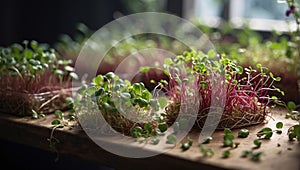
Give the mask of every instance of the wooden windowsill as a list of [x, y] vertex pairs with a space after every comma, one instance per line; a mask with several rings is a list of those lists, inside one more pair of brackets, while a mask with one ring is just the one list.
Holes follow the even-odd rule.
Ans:
[[[266, 169], [279, 170], [283, 169], [296, 170], [300, 169], [300, 142], [296, 141], [288, 141], [287, 131], [290, 126], [297, 124], [297, 122], [290, 119], [285, 119], [286, 110], [279, 108], [271, 110], [273, 119], [269, 119], [267, 124], [263, 124], [249, 127], [247, 127], [251, 134], [246, 138], [237, 138], [233, 141], [241, 144], [236, 148], [230, 149], [231, 153], [230, 157], [226, 159], [222, 158], [222, 152], [229, 149], [222, 147], [223, 143], [223, 131], [216, 131], [213, 135], [213, 141], [205, 146], [213, 149], [215, 153], [213, 157], [203, 157], [197, 144], [199, 132], [195, 130], [191, 131], [188, 136], [195, 142], [189, 150], [183, 152], [178, 144], [168, 152], [151, 157], [145, 158], [128, 158], [119, 156], [109, 152], [101, 148], [88, 137], [83, 130], [77, 127], [71, 129], [67, 128], [58, 129], [54, 132], [55, 136], [60, 142], [57, 146], [59, 154], [66, 154], [74, 156], [83, 160], [118, 169], [152, 169], [156, 168], [179, 169], [245, 169]], [[50, 150], [48, 140], [53, 127], [51, 123], [55, 116], [51, 114], [46, 116], [46, 118], [32, 119], [29, 117], [18, 117], [6, 114], [0, 114], [0, 138], [22, 144], [35, 147], [44, 150]], [[283, 122], [283, 134], [278, 134], [274, 133], [271, 139], [262, 141], [262, 146], [254, 151], [262, 151], [263, 153], [260, 161], [254, 162], [247, 158], [241, 158], [242, 150], [250, 150], [254, 148], [253, 140], [257, 138], [255, 133], [264, 127], [269, 127], [276, 130], [276, 123], [280, 121]], [[137, 143], [134, 142], [126, 144], [117, 141], [113, 141], [111, 145], [127, 145], [133, 148]], [[238, 129], [232, 131], [236, 136]], [[102, 139], [110, 143], [111, 139]]]

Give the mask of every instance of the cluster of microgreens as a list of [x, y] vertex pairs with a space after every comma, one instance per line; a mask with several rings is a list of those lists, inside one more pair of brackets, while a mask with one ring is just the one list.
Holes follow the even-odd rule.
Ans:
[[[208, 54], [194, 51], [190, 51], [178, 56], [174, 59], [169, 58], [165, 60], [164, 65], [165, 69], [164, 73], [169, 77], [169, 82], [165, 80], [160, 80], [152, 95], [142, 82], [136, 83], [132, 83], [127, 80], [122, 80], [112, 72], [94, 77], [90, 84], [84, 84], [78, 91], [80, 99], [76, 100], [75, 104], [80, 112], [81, 103], [95, 103], [108, 124], [117, 131], [135, 138], [141, 138], [156, 137], [158, 133], [164, 133], [171, 124], [174, 129], [174, 133], [167, 136], [167, 143], [175, 144], [177, 140], [175, 135], [179, 130], [184, 128], [188, 123], [189, 119], [181, 118], [175, 123], [179, 113], [179, 109], [183, 104], [183, 98], [189, 97], [187, 92], [191, 89], [185, 83], [189, 81], [194, 81], [192, 88], [197, 89], [200, 95], [195, 98], [200, 101], [197, 124], [202, 127], [210, 107], [212, 95], [219, 96], [225, 96], [225, 109], [218, 128], [235, 128], [263, 122], [269, 111], [268, 106], [275, 98], [268, 97], [268, 91], [272, 90], [281, 91], [271, 85], [275, 81], [280, 81], [280, 77], [274, 77], [272, 73], [267, 73], [268, 69], [258, 64], [259, 74], [252, 68], [246, 69], [246, 77], [242, 77], [243, 72], [243, 68], [235, 64], [224, 56], [219, 60], [214, 59], [217, 54], [213, 51], [209, 51]], [[217, 81], [221, 82], [221, 88], [212, 91], [213, 84]], [[167, 97], [159, 97], [157, 91], [166, 92]], [[256, 73], [253, 78], [252, 73]], [[159, 140], [154, 140], [155, 144]], [[211, 77], [213, 74], [218, 76]], [[186, 147], [190, 146], [186, 143]]]
[[191, 82], [192, 89], [198, 89], [199, 96], [197, 96], [199, 101], [199, 109], [197, 121], [198, 126], [202, 128], [211, 107], [212, 99], [213, 96], [217, 96], [215, 100], [222, 100], [220, 96], [225, 96], [225, 100], [221, 101], [225, 103], [224, 113], [222, 113], [222, 117], [218, 126], [219, 129], [230, 128], [236, 128], [263, 122], [270, 111], [269, 106], [278, 98], [267, 94], [271, 91], [275, 91], [283, 93], [281, 90], [273, 86], [274, 81], [280, 81], [281, 77], [276, 77], [266, 68], [257, 63], [257, 70], [251, 67], [243, 69], [243, 67], [237, 65], [224, 55], [220, 56], [220, 59], [216, 59], [217, 54], [212, 50], [205, 54], [201, 52], [191, 51], [185, 53], [173, 59], [168, 58], [165, 62], [165, 73], [169, 76], [170, 80], [164, 87], [172, 102], [167, 108], [168, 115], [172, 115], [176, 118], [180, 105], [183, 105], [182, 101], [188, 101], [189, 96], [185, 92], [190, 90], [185, 84], [185, 82]]
[[[165, 121], [165, 115], [161, 111], [167, 104], [167, 99], [163, 97], [154, 98], [152, 94], [145, 87], [143, 83], [135, 83], [131, 84], [128, 80], [122, 80], [112, 72], [110, 72], [104, 75], [99, 75], [93, 78], [92, 82], [88, 85], [83, 85], [78, 91], [78, 93], [81, 97], [81, 102], [86, 100], [90, 102], [96, 103], [99, 110], [109, 125], [117, 131], [127, 135], [130, 135], [135, 138], [143, 137], [147, 138], [151, 136], [154, 137], [159, 133], [163, 133], [168, 129], [168, 125]], [[80, 103], [76, 102], [78, 106]]]
[[69, 65], [73, 62], [70, 60], [65, 60], [59, 59], [56, 55], [54, 50], [43, 46], [35, 41], [25, 41], [21, 44], [15, 43], [8, 47], [0, 47], [0, 69], [1, 75], [0, 77], [1, 81], [0, 88], [5, 92], [9, 91], [26, 93], [33, 94], [48, 91], [60, 89], [64, 87], [70, 87], [71, 80], [78, 78], [73, 67]]

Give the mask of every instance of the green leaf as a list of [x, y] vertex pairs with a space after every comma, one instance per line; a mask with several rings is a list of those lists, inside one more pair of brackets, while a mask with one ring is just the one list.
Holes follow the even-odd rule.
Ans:
[[23, 53], [24, 57], [27, 59], [32, 59], [34, 54], [33, 53], [31, 50], [27, 49], [25, 49]]
[[166, 58], [164, 62], [167, 66], [171, 66], [169, 65], [173, 64], [173, 62], [171, 58]]
[[38, 49], [38, 45], [37, 41], [34, 41], [34, 40], [30, 42], [30, 45], [32, 49], [36, 51], [37, 47]]
[[238, 74], [242, 74], [243, 72], [243, 67], [242, 66], [238, 66], [237, 69]]
[[170, 74], [168, 70], [164, 70], [163, 73], [167, 76], [168, 76], [169, 78]]
[[281, 129], [283, 127], [283, 123], [282, 122], [278, 122], [277, 124], [276, 122], [276, 127], [277, 129]]
[[222, 152], [222, 157], [224, 158], [228, 158], [231, 154], [232, 153], [228, 150]]
[[243, 150], [245, 151], [242, 151], [242, 153], [241, 157], [245, 158], [252, 154], [252, 152], [247, 150]]
[[249, 130], [245, 129], [241, 129], [238, 133], [238, 137], [243, 138], [244, 138], [248, 137], [249, 133]]
[[167, 131], [168, 127], [169, 126], [165, 123], [161, 123], [158, 125], [158, 129], [160, 130], [160, 132], [164, 133], [163, 132]]
[[262, 68], [262, 65], [259, 63], [257, 63], [256, 66], [259, 70], [260, 69]]
[[167, 99], [164, 97], [160, 97], [158, 100], [160, 107], [161, 108], [165, 108], [167, 104]]
[[269, 69], [266, 67], [262, 67], [261, 70], [262, 73], [265, 74], [267, 73]]
[[251, 155], [251, 160], [254, 161], [259, 161], [263, 152], [253, 152]]
[[278, 82], [281, 81], [281, 77], [276, 77], [274, 80]]
[[202, 143], [205, 144], [211, 143], [209, 142], [212, 141], [213, 138], [210, 136], [205, 138], [204, 138]]
[[224, 141], [225, 139], [232, 140], [234, 139], [234, 135], [231, 133], [227, 133], [229, 134], [224, 135]]
[[96, 85], [101, 85], [103, 81], [103, 76], [101, 75], [96, 76], [98, 77], [93, 78], [92, 82], [93, 81]]
[[261, 140], [257, 139], [256, 138], [253, 142], [255, 146], [259, 148], [260, 147], [262, 143]]
[[148, 104], [147, 100], [146, 100], [142, 98], [136, 98], [134, 101], [135, 103], [139, 105], [139, 106], [143, 108], [144, 107], [148, 106]]
[[38, 117], [39, 117], [37, 112], [36, 111], [32, 109], [32, 116], [34, 119], [38, 119]]
[[142, 136], [142, 128], [139, 126], [136, 127], [131, 130], [131, 136], [134, 138], [138, 138]]
[[67, 104], [69, 109], [75, 108], [74, 107], [74, 99], [72, 97], [68, 97], [66, 98], [66, 102]]
[[289, 128], [288, 131], [289, 140], [294, 140], [295, 137], [299, 142], [300, 140], [300, 125], [298, 124], [299, 125], [294, 125]]
[[139, 70], [140, 72], [145, 73], [149, 71], [150, 69], [150, 67], [146, 66], [145, 67], [141, 67]]
[[63, 112], [60, 110], [55, 110], [55, 113], [54, 113], [57, 118], [62, 120], [63, 118]]
[[224, 139], [223, 144], [224, 147], [229, 147], [233, 146], [233, 141], [228, 139]]
[[105, 76], [106, 78], [111, 80], [115, 78], [116, 76], [113, 72], [109, 72], [105, 74]]
[[207, 54], [208, 56], [208, 58], [215, 58], [216, 56], [216, 52], [213, 50], [209, 50]]
[[272, 137], [273, 133], [271, 128], [267, 127], [266, 127], [261, 130], [256, 134], [258, 138], [259, 136], [261, 138], [262, 137], [266, 139], [270, 139]]
[[287, 104], [288, 109], [291, 111], [296, 109], [296, 105], [293, 101], [289, 101]]
[[210, 148], [207, 148], [205, 147], [201, 144], [197, 145], [199, 146], [200, 150], [204, 157], [209, 156], [213, 156], [214, 155], [214, 151]]
[[60, 120], [56, 119], [52, 121], [51, 124], [54, 125], [60, 125], [61, 124]]
[[272, 79], [274, 79], [274, 76], [272, 72], [269, 73], [269, 74]]
[[157, 145], [160, 141], [158, 138], [154, 138], [151, 140], [153, 145]]
[[142, 96], [145, 100], [150, 101], [151, 97], [152, 99], [152, 94], [147, 90], [143, 90], [142, 95]]
[[171, 134], [167, 136], [167, 140], [166, 143], [169, 144], [176, 144], [177, 140], [177, 137], [173, 134]]
[[152, 125], [148, 123], [147, 123], [145, 124], [144, 125], [144, 129], [149, 135], [152, 131]]
[[140, 83], [137, 83], [133, 84], [133, 89], [136, 95], [137, 94], [141, 94], [141, 88]]
[[188, 149], [192, 146], [188, 144], [190, 143], [184, 142], [186, 143], [182, 143], [181, 148], [183, 151], [189, 150]]
[[227, 134], [232, 134], [232, 131], [230, 129], [226, 128], [225, 127], [224, 132], [225, 136]]

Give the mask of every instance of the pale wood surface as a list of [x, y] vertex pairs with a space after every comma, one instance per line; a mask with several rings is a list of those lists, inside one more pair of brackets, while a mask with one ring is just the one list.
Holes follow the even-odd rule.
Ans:
[[[286, 111], [283, 109], [272, 109], [272, 118], [268, 119], [268, 123], [264, 124], [247, 127], [250, 131], [250, 135], [246, 138], [236, 138], [234, 142], [241, 142], [237, 148], [231, 149], [231, 156], [226, 159], [222, 158], [222, 152], [230, 148], [223, 148], [223, 131], [216, 131], [213, 135], [213, 141], [203, 146], [207, 147], [211, 147], [216, 154], [212, 157], [203, 157], [198, 146], [198, 139], [199, 131], [194, 130], [188, 135], [194, 142], [193, 146], [188, 150], [183, 152], [180, 148], [180, 145], [175, 146], [171, 145], [172, 149], [168, 152], [151, 157], [138, 159], [122, 157], [108, 152], [100, 147], [91, 140], [80, 127], [70, 129], [66, 128], [55, 130], [55, 137], [61, 141], [57, 146], [59, 153], [75, 156], [82, 159], [117, 169], [155, 169], [159, 168], [176, 169], [238, 169], [253, 170], [251, 169], [278, 170], [286, 169], [291, 170], [300, 170], [300, 145], [298, 141], [288, 141], [287, 129], [298, 122], [284, 118]], [[51, 122], [54, 118], [54, 115], [48, 115], [44, 118], [34, 120], [29, 117], [16, 117], [12, 115], [4, 114], [0, 114], [0, 138], [11, 141], [36, 147], [45, 150], [49, 150], [48, 141], [52, 128]], [[247, 158], [241, 158], [242, 150], [250, 150], [254, 148], [253, 140], [257, 138], [255, 133], [264, 127], [270, 127], [274, 130], [278, 121], [284, 122], [283, 133], [279, 134], [274, 133], [271, 139], [262, 141], [262, 146], [258, 149], [254, 149], [254, 151], [262, 151], [263, 153], [260, 162], [254, 162]], [[130, 147], [135, 147], [142, 144], [135, 141], [124, 142], [109, 138], [103, 137], [103, 141], [116, 146], [122, 145]], [[155, 152], [156, 146], [150, 145], [144, 148]], [[238, 128], [232, 132], [237, 136]]]

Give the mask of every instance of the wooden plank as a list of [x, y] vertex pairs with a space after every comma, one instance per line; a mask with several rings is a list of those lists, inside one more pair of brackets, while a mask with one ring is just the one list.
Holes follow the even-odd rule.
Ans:
[[[298, 122], [284, 118], [285, 109], [272, 109], [273, 114], [266, 124], [247, 127], [250, 131], [250, 135], [246, 138], [236, 138], [234, 142], [241, 142], [237, 148], [231, 149], [231, 156], [226, 159], [221, 157], [223, 151], [229, 149], [223, 147], [223, 131], [216, 131], [213, 135], [213, 141], [205, 146], [213, 149], [216, 154], [212, 157], [203, 157], [197, 145], [199, 130], [193, 130], [188, 135], [194, 142], [193, 146], [188, 150], [183, 152], [178, 144], [168, 152], [151, 157], [145, 158], [128, 158], [116, 155], [105, 150], [98, 146], [94, 141], [90, 139], [80, 127], [76, 127], [72, 129], [65, 128], [61, 129], [57, 129], [54, 133], [55, 137], [61, 141], [57, 146], [59, 154], [65, 154], [75, 156], [81, 159], [89, 161], [117, 169], [150, 169], [157, 168], [180, 169], [184, 168], [187, 169], [246, 169], [272, 169], [277, 170], [281, 169], [298, 170], [300, 167], [300, 145], [298, 141], [289, 141], [286, 134], [288, 128]], [[23, 144], [36, 147], [45, 150], [50, 150], [47, 139], [49, 138], [52, 128], [51, 122], [54, 118], [54, 115], [48, 115], [44, 118], [34, 120], [29, 117], [16, 117], [12, 115], [0, 114], [0, 138]], [[283, 134], [274, 134], [270, 140], [263, 140], [261, 148], [254, 150], [263, 152], [262, 159], [258, 162], [254, 162], [247, 158], [241, 158], [242, 151], [246, 149], [250, 150], [254, 147], [253, 140], [257, 138], [255, 133], [264, 127], [270, 127], [274, 129], [277, 122], [284, 122]], [[118, 146], [135, 147], [142, 144], [133, 140], [125, 143], [111, 138], [104, 137], [100, 139], [110, 145], [118, 147]], [[145, 149], [155, 152], [155, 146], [148, 145]], [[236, 136], [238, 129], [232, 131]]]

